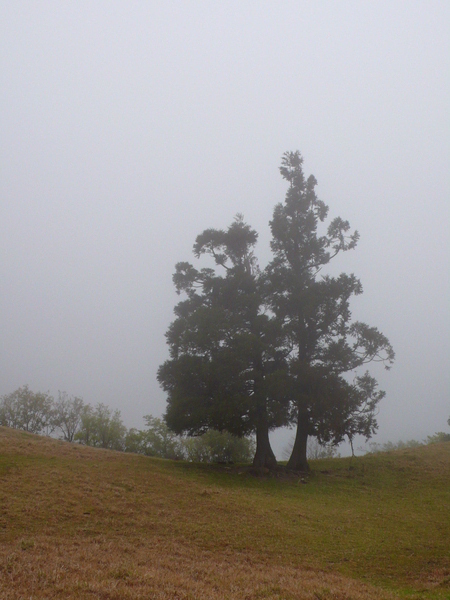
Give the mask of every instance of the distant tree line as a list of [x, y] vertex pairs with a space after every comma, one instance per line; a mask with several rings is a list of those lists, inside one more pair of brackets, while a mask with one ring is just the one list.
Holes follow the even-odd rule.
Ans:
[[[437, 432], [433, 435], [428, 435], [426, 439], [422, 441], [419, 441], [414, 439], [403, 441], [401, 440], [395, 443], [390, 441], [382, 444], [374, 442], [370, 442], [368, 445], [370, 453], [387, 452], [409, 448], [415, 448], [420, 446], [445, 442], [450, 442], [450, 433], [441, 432]], [[450, 418], [448, 422], [450, 426]]]
[[[103, 403], [99, 403], [94, 407], [75, 396], [71, 396], [65, 392], [58, 392], [58, 398], [54, 399], [49, 393], [33, 392], [26, 384], [11, 393], [0, 397], [0, 425], [26, 431], [30, 433], [57, 437], [65, 441], [93, 447], [142, 454], [147, 456], [195, 462], [220, 463], [249, 463], [253, 458], [256, 446], [254, 439], [247, 437], [238, 437], [229, 433], [210, 429], [202, 435], [194, 437], [179, 436], [170, 430], [163, 419], [148, 415], [144, 416], [145, 428], [141, 430], [135, 428], [127, 429], [122, 420], [120, 411], [111, 409]], [[443, 442], [450, 442], [450, 433], [438, 432], [422, 441], [412, 440], [382, 443], [371, 442], [368, 446], [371, 453], [384, 452]], [[335, 445], [322, 443], [316, 438], [308, 439], [307, 458], [313, 460], [324, 458], [334, 458], [340, 456]], [[283, 451], [283, 458], [287, 460], [292, 453], [293, 439]]]
[[93, 447], [136, 453], [156, 457], [199, 462], [249, 463], [253, 455], [255, 442], [247, 437], [238, 438], [227, 432], [207, 431], [201, 436], [190, 438], [179, 436], [170, 431], [163, 420], [149, 415], [144, 417], [145, 427], [142, 431], [134, 428], [127, 429], [122, 420], [120, 411], [112, 409], [102, 403], [92, 406], [76, 396], [71, 396], [65, 392], [59, 392], [56, 400], [48, 393], [34, 392], [26, 385], [0, 398], [0, 425], [22, 430], [36, 434], [58, 437], [63, 440]]

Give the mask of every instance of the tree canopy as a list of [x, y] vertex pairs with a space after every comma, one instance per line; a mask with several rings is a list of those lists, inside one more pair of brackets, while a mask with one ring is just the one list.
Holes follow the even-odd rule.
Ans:
[[166, 335], [171, 357], [158, 370], [158, 380], [167, 394], [166, 423], [176, 433], [199, 435], [209, 429], [226, 430], [236, 435], [257, 434], [254, 466], [271, 468], [277, 464], [269, 442], [269, 431], [278, 426], [296, 424], [297, 432], [288, 467], [297, 470], [307, 469], [306, 445], [308, 436], [315, 435], [320, 442], [336, 444], [359, 433], [369, 437], [376, 431], [376, 406], [384, 395], [368, 371], [355, 374], [351, 382], [347, 376], [369, 362], [382, 361], [388, 369], [394, 361], [394, 352], [388, 340], [377, 328], [352, 320], [349, 304], [351, 297], [362, 293], [362, 286], [356, 275], [343, 273], [336, 277], [321, 272], [334, 257], [356, 247], [359, 234], [351, 231], [349, 223], [338, 217], [332, 220], [324, 232], [319, 233], [319, 227], [327, 218], [328, 208], [315, 194], [316, 178], [303, 176], [303, 158], [298, 151], [284, 153], [280, 171], [288, 186], [285, 202], [276, 205], [271, 223], [273, 259], [262, 271], [253, 252], [258, 236], [239, 214], [227, 230], [208, 229], [198, 236], [194, 245], [194, 254], [198, 260], [203, 254], [212, 259], [212, 266], [197, 269], [188, 262], [177, 263], [173, 279], [178, 293], [185, 295], [175, 308], [175, 318]]
[[303, 160], [299, 152], [288, 152], [283, 155], [280, 173], [289, 185], [284, 203], [275, 207], [271, 223], [273, 259], [265, 271], [267, 286], [266, 300], [281, 326], [285, 348], [289, 351], [286, 387], [291, 405], [291, 418], [297, 422], [297, 434], [288, 467], [295, 469], [307, 469], [306, 448], [308, 435], [316, 435], [320, 441], [338, 443], [347, 435], [351, 441], [354, 435], [362, 434], [369, 438], [377, 427], [375, 416], [376, 406], [385, 393], [377, 390], [377, 381], [367, 372], [356, 376], [351, 383], [343, 376], [373, 361], [382, 361], [388, 369], [394, 360], [394, 352], [387, 338], [376, 328], [361, 322], [352, 322], [349, 302], [351, 297], [362, 293], [362, 284], [356, 276], [343, 273], [336, 277], [321, 273], [323, 269], [338, 254], [355, 248], [359, 238], [358, 231], [351, 232], [349, 223], [338, 217], [330, 222], [324, 233], [319, 234], [319, 227], [327, 218], [329, 209], [317, 196], [315, 190], [318, 181], [311, 175], [306, 179], [303, 172]]
[[176, 318], [166, 334], [171, 356], [158, 370], [158, 379], [169, 396], [165, 422], [178, 434], [200, 435], [209, 429], [225, 430], [239, 436], [254, 432], [257, 437], [255, 464], [269, 467], [277, 464], [269, 443], [269, 429], [283, 424], [287, 418], [287, 406], [279, 403], [271, 390], [278, 373], [286, 366], [284, 358], [278, 351], [279, 343], [275, 337], [281, 332], [274, 325], [274, 319], [264, 313], [260, 274], [253, 251], [258, 235], [239, 214], [227, 230], [207, 230], [198, 236], [193, 250], [196, 256], [206, 255], [213, 259], [214, 266], [197, 270], [189, 262], [178, 263], [173, 279], [178, 293], [184, 292], [186, 298], [175, 307]]

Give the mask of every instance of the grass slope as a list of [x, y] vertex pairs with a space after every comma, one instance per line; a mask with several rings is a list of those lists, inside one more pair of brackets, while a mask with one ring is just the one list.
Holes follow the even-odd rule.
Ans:
[[242, 469], [193, 465], [83, 447], [0, 427], [0, 598], [5, 600], [34, 599], [215, 599], [386, 600], [390, 598], [450, 599], [449, 528], [450, 488], [450, 443], [357, 458], [313, 462], [313, 471], [304, 484], [300, 478], [254, 478]]

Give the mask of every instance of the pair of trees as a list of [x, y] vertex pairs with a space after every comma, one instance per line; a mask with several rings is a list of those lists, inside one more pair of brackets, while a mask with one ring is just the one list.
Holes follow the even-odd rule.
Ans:
[[307, 470], [307, 438], [313, 434], [320, 442], [334, 444], [360, 433], [370, 438], [377, 426], [375, 412], [384, 392], [378, 390], [376, 381], [367, 371], [350, 381], [345, 375], [372, 361], [382, 361], [388, 369], [394, 360], [394, 352], [387, 338], [375, 328], [360, 322], [351, 322], [350, 297], [362, 293], [361, 282], [353, 275], [321, 275], [321, 271], [336, 255], [356, 247], [358, 232], [351, 233], [349, 223], [336, 217], [321, 235], [318, 228], [327, 218], [328, 208], [315, 194], [316, 180], [312, 175], [305, 179], [300, 152], [288, 152], [283, 155], [280, 171], [288, 186], [284, 204], [276, 204], [271, 223], [273, 260], [261, 271], [253, 251], [259, 235], [238, 215], [227, 230], [208, 229], [198, 236], [194, 245], [194, 254], [198, 258], [204, 255], [212, 259], [212, 266], [197, 269], [188, 262], [177, 263], [173, 279], [177, 291], [186, 297], [175, 306], [175, 318], [166, 335], [171, 357], [158, 369], [158, 380], [167, 394], [166, 423], [177, 434], [199, 435], [209, 429], [226, 430], [238, 436], [256, 433], [255, 467], [272, 468], [277, 464], [269, 439], [269, 431], [280, 426], [296, 424], [296, 436], [287, 468], [295, 470]]

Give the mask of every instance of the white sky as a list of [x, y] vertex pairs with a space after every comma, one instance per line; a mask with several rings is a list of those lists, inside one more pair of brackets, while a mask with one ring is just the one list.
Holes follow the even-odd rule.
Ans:
[[[335, 269], [358, 274], [366, 292], [354, 302], [354, 316], [380, 328], [389, 338], [398, 356], [392, 372], [374, 370], [387, 394], [380, 408], [378, 442], [424, 437], [446, 427], [450, 411], [449, 242], [450, 140], [449, 121], [450, 3], [446, 1], [264, 1], [36, 1], [13, 1], [0, 3], [0, 334], [0, 396], [26, 383], [35, 391], [63, 391], [119, 409], [127, 426], [143, 427], [143, 414], [162, 415], [166, 402], [154, 374], [167, 355], [164, 335], [177, 300], [171, 279], [176, 261], [195, 261], [191, 251], [196, 235], [208, 227], [225, 228], [239, 211], [260, 234], [258, 253], [262, 267], [269, 258], [269, 223], [275, 203], [283, 201], [286, 188], [277, 170], [284, 151], [299, 149], [305, 157], [305, 171], [319, 179], [318, 196], [330, 206], [330, 216], [346, 217], [362, 236], [357, 249], [338, 258]], [[279, 434], [273, 439], [278, 455], [289, 434]]]

